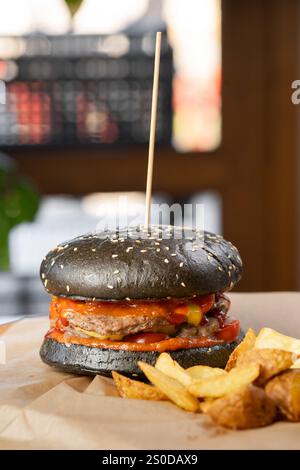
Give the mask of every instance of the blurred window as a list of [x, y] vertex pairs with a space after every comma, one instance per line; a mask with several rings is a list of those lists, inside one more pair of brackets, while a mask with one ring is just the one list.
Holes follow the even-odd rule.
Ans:
[[173, 85], [173, 144], [178, 151], [186, 152], [191, 151], [212, 151], [220, 144], [221, 136], [221, 5], [220, 0], [164, 0], [164, 15], [167, 23], [170, 40], [174, 50], [175, 74]]
[[[211, 151], [218, 147], [221, 137], [221, 11], [220, 0], [87, 0], [82, 1], [66, 0], [13, 0], [9, 2], [0, 0], [1, 15], [0, 36], [0, 145], [22, 145], [144, 143], [148, 142], [153, 63], [153, 40], [149, 42], [149, 33], [167, 28], [169, 39], [173, 47], [175, 71], [172, 92], [171, 83], [172, 63], [166, 47], [162, 48], [157, 131], [157, 143], [169, 143], [171, 139], [174, 147], [181, 152]], [[130, 44], [125, 33], [136, 35], [141, 39], [131, 43], [131, 53], [127, 50]], [[98, 34], [111, 34], [105, 40], [98, 39]], [[173, 116], [172, 120], [171, 93], [173, 106]], [[17, 21], [14, 11], [19, 12]], [[66, 33], [74, 33], [73, 37]]]

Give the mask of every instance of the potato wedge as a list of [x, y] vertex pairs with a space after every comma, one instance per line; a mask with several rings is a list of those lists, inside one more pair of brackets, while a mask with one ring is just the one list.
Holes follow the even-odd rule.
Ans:
[[234, 350], [231, 354], [226, 365], [225, 370], [228, 371], [232, 369], [236, 365], [238, 357], [244, 352], [253, 349], [255, 344], [256, 339], [256, 335], [253, 329], [249, 328], [245, 335], [244, 339], [242, 341]]
[[276, 404], [285, 417], [290, 421], [300, 421], [300, 369], [293, 369], [283, 373], [269, 381], [265, 389], [267, 394]]
[[113, 370], [112, 375], [113, 379], [117, 387], [120, 396], [125, 398], [136, 399], [152, 400], [157, 401], [162, 400], [166, 400], [167, 398], [162, 392], [153, 386], [136, 380], [133, 380], [114, 371]]
[[225, 370], [215, 367], [204, 366], [198, 365], [200, 366], [194, 366], [187, 369], [185, 371], [189, 376], [191, 380], [189, 382], [203, 380], [212, 377], [214, 377], [227, 374]]
[[209, 397], [216, 398], [221, 397], [235, 391], [236, 390], [255, 381], [259, 375], [260, 371], [259, 365], [255, 364], [250, 364], [248, 365], [234, 368], [225, 375], [214, 376], [210, 378], [192, 383], [188, 388], [190, 393], [195, 396], [204, 398]]
[[264, 390], [253, 385], [248, 385], [224, 397], [218, 399], [211, 403], [204, 412], [211, 417], [215, 423], [230, 429], [247, 429], [265, 426], [270, 424], [274, 421], [277, 412], [275, 403], [268, 397]]
[[256, 349], [263, 349], [268, 348], [275, 349], [279, 349], [292, 352], [300, 356], [300, 339], [298, 339], [284, 335], [270, 328], [262, 328], [259, 333], [256, 339], [255, 346]]
[[207, 399], [201, 402], [200, 401], [199, 408], [200, 412], [205, 413], [207, 413], [209, 408], [214, 402], [216, 400], [212, 399]]
[[300, 369], [300, 358], [298, 358], [293, 364], [291, 367], [292, 369], [296, 368], [294, 369]]
[[195, 412], [199, 410], [199, 403], [197, 399], [193, 396], [186, 390], [185, 386], [176, 380], [168, 376], [156, 368], [148, 364], [139, 361], [138, 364], [141, 369], [148, 379], [154, 385], [163, 393], [173, 402], [178, 406], [183, 409], [187, 411]]
[[239, 366], [252, 364], [256, 364], [260, 366], [260, 373], [255, 383], [260, 386], [264, 386], [269, 379], [283, 371], [290, 368], [293, 363], [293, 358], [294, 354], [291, 352], [278, 349], [254, 349], [249, 351], [245, 351], [237, 360], [237, 365]]
[[156, 362], [155, 367], [166, 375], [178, 381], [185, 386], [188, 386], [191, 382], [191, 378], [187, 372], [174, 360], [172, 358], [169, 354], [164, 352], [160, 354]]

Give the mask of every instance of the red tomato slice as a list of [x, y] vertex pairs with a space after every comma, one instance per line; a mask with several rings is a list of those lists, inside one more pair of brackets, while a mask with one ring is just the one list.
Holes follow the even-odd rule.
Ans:
[[155, 343], [168, 339], [168, 335], [160, 333], [136, 333], [138, 334], [131, 335], [125, 338], [123, 338], [123, 341], [132, 342], [143, 344], [150, 344]]
[[229, 323], [225, 324], [225, 326], [221, 329], [215, 333], [216, 338], [222, 340], [229, 342], [231, 342], [235, 340], [239, 334], [240, 332], [240, 323], [238, 320], [234, 320]]

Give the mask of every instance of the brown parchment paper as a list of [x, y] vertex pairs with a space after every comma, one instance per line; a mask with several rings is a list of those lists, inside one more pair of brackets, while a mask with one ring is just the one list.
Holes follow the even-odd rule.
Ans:
[[[0, 365], [0, 449], [300, 449], [300, 423], [279, 422], [265, 428], [245, 431], [228, 431], [215, 426], [207, 416], [183, 412], [170, 402], [150, 402], [138, 400], [129, 400], [118, 397], [111, 379], [100, 377], [87, 377], [70, 375], [59, 372], [43, 364], [39, 357], [38, 351], [44, 334], [48, 327], [48, 318], [41, 317], [22, 320], [9, 327], [0, 337], [7, 345], [7, 365]], [[232, 294], [232, 315], [241, 319], [244, 328], [251, 326], [257, 330], [263, 326], [267, 326], [277, 329], [286, 334], [300, 337], [300, 293], [269, 293], [267, 294]]]

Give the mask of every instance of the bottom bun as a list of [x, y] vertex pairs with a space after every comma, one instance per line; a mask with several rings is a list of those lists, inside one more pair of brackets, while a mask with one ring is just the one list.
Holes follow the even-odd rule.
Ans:
[[[70, 344], [66, 345], [49, 338], [45, 338], [40, 350], [41, 359], [47, 364], [58, 368], [66, 372], [84, 375], [91, 375], [98, 374], [107, 376], [111, 376], [111, 372], [116, 371], [127, 376], [144, 377], [138, 366], [138, 361], [143, 361], [148, 363], [154, 365], [159, 354], [155, 351], [151, 352], [104, 349], [77, 344]], [[182, 349], [169, 352], [173, 359], [177, 361], [182, 367], [186, 368], [197, 365], [203, 365], [224, 368], [231, 353], [241, 341], [244, 335], [242, 331], [236, 341], [229, 343], [225, 343], [207, 348], [200, 348]]]

